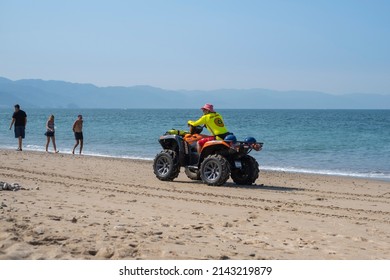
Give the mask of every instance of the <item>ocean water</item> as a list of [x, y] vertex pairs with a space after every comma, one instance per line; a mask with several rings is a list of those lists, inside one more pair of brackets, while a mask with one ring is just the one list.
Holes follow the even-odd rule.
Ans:
[[[223, 115], [227, 128], [241, 140], [251, 135], [264, 144], [263, 151], [250, 153], [259, 161], [261, 170], [273, 170], [308, 173], [351, 176], [390, 180], [390, 110], [254, 110], [227, 109], [218, 111]], [[69, 109], [25, 109], [28, 119], [24, 149], [29, 150], [44, 151], [46, 140], [44, 135], [46, 120], [51, 113], [55, 116], [57, 146], [61, 153], [71, 153], [74, 143], [72, 125], [78, 114], [83, 114], [84, 122], [84, 154], [90, 155], [151, 160], [161, 149], [158, 142], [159, 136], [169, 129], [187, 129], [186, 123], [188, 119], [197, 120], [202, 112], [197, 109]], [[15, 149], [17, 141], [9, 127], [13, 111], [11, 107], [9, 112], [0, 111], [0, 148]]]

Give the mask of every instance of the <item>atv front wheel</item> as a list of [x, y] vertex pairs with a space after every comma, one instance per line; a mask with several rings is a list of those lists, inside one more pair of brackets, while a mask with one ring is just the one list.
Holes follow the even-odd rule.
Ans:
[[200, 175], [203, 182], [209, 185], [218, 186], [222, 185], [229, 179], [230, 171], [230, 167], [228, 162], [223, 156], [219, 155], [210, 155], [205, 158], [201, 165], [200, 171]]
[[180, 171], [180, 168], [176, 154], [176, 152], [171, 150], [165, 150], [156, 155], [156, 156], [153, 163], [153, 167], [154, 173], [159, 180], [166, 181], [171, 181], [177, 177]]
[[231, 173], [232, 180], [237, 184], [240, 185], [252, 185], [256, 180], [259, 176], [259, 165], [255, 159], [250, 156], [246, 156], [241, 159], [241, 168], [233, 169]]

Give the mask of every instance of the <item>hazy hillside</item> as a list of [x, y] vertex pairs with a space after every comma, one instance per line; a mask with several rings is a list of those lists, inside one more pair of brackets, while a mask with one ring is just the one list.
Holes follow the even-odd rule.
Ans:
[[319, 92], [297, 91], [276, 91], [264, 89], [224, 89], [209, 91], [196, 91], [186, 90], [176, 91], [166, 90], [149, 86], [117, 87], [100, 87], [90, 84], [80, 84], [61, 81], [23, 80], [14, 81], [0, 77], [0, 107], [11, 107], [18, 102], [25, 108], [104, 108], [197, 108], [207, 102], [214, 103], [217, 108], [253, 108], [276, 109], [390, 109], [390, 95], [364, 94], [333, 95]]

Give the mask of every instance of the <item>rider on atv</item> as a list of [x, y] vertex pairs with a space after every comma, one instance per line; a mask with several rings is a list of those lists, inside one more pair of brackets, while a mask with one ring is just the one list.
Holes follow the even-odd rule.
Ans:
[[[209, 104], [205, 104], [202, 108], [204, 114], [198, 121], [188, 121], [190, 128], [190, 132], [173, 129], [168, 131], [163, 135], [159, 137], [159, 142], [163, 149], [156, 156], [153, 162], [153, 172], [159, 180], [166, 181], [172, 181], [179, 176], [181, 167], [185, 167], [185, 173], [187, 177], [193, 180], [201, 180], [208, 185], [217, 186], [223, 185], [230, 177], [234, 183], [241, 185], [252, 185], [259, 176], [259, 165], [255, 158], [249, 155], [252, 150], [259, 151], [261, 150], [263, 143], [259, 142], [253, 137], [246, 137], [244, 141], [238, 141], [236, 137], [231, 133], [229, 133], [223, 122], [222, 116], [214, 111], [213, 105]], [[212, 136], [201, 134], [204, 125], [212, 134]]]
[[212, 104], [205, 104], [201, 109], [203, 112], [203, 116], [196, 121], [189, 120], [187, 125], [194, 127], [198, 126], [203, 125], [211, 132], [212, 136], [205, 137], [197, 142], [197, 150], [199, 154], [204, 144], [209, 141], [214, 140], [223, 140], [226, 136], [230, 134], [227, 129], [225, 125], [222, 117], [219, 113], [215, 112]]

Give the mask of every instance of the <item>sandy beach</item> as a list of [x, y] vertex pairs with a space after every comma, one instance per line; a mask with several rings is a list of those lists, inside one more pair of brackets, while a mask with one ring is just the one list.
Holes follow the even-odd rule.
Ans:
[[23, 189], [16, 191], [0, 190], [0, 259], [81, 259], [142, 259], [146, 260], [163, 259], [211, 259], [215, 260], [224, 259], [329, 260], [338, 259], [357, 260], [390, 259], [390, 182], [378, 181], [348, 177], [323, 176], [261, 171], [255, 186], [236, 186], [230, 179], [225, 186], [211, 187], [187, 178], [183, 171], [174, 182], [163, 182], [156, 179], [152, 170], [152, 162], [65, 154], [51, 154], [36, 152], [1, 150], [0, 181], [20, 184]]

